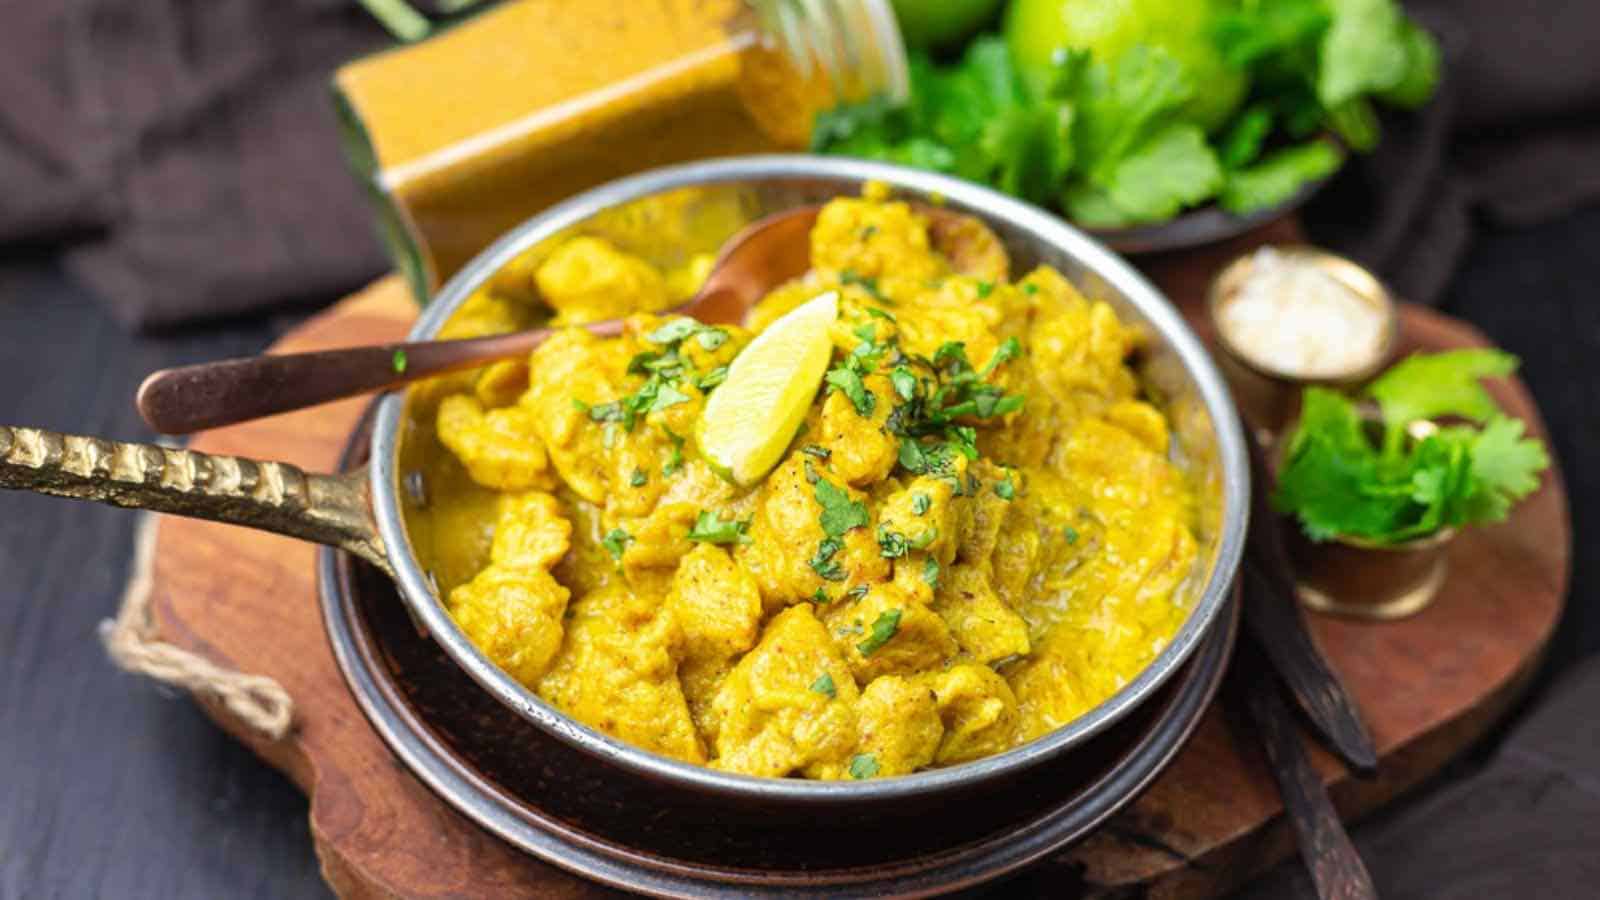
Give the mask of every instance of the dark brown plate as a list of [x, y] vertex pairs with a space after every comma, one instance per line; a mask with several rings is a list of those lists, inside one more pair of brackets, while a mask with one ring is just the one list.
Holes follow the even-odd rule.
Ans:
[[1138, 795], [1175, 756], [1211, 701], [1223, 674], [1237, 628], [1237, 601], [1232, 601], [1185, 668], [1160, 692], [1094, 741], [1017, 781], [963, 799], [958, 810], [909, 804], [889, 815], [867, 811], [831, 815], [828, 822], [782, 822], [758, 806], [737, 807], [596, 763], [505, 709], [414, 627], [389, 580], [346, 554], [327, 550], [319, 557], [319, 582], [327, 634], [342, 673], [369, 721], [400, 760], [441, 798], [480, 826], [533, 856], [594, 880], [651, 894], [698, 896], [801, 895], [832, 888], [873, 895], [919, 895], [975, 885], [1019, 868], [1080, 838]]

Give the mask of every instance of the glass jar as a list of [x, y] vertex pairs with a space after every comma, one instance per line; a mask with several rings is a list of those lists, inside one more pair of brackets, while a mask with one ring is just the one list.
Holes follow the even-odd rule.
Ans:
[[420, 301], [505, 230], [561, 199], [614, 178], [669, 163], [736, 154], [805, 149], [815, 114], [839, 104], [880, 96], [899, 102], [909, 91], [904, 48], [887, 0], [634, 0], [511, 0], [426, 40], [355, 61], [340, 69], [333, 81], [348, 155], [376, 202], [384, 240]]

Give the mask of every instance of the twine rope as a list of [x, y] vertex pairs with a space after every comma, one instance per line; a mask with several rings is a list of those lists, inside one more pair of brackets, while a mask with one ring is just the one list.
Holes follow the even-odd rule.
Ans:
[[123, 670], [218, 701], [250, 730], [273, 741], [283, 738], [293, 725], [294, 703], [286, 690], [273, 678], [226, 669], [197, 654], [155, 638], [151, 610], [157, 515], [145, 512], [138, 525], [130, 576], [116, 618], [102, 621], [98, 632], [111, 660]]

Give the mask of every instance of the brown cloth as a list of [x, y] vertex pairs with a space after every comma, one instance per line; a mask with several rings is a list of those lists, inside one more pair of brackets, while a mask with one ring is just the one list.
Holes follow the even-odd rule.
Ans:
[[0, 1], [0, 244], [58, 245], [69, 270], [93, 288], [117, 317], [135, 329], [150, 329], [243, 314], [286, 302], [327, 302], [387, 267], [363, 195], [342, 161], [328, 84], [335, 65], [387, 44], [387, 35], [361, 8], [344, 0], [206, 0], [196, 3], [168, 0]]
[[[364, 198], [342, 162], [327, 84], [335, 65], [386, 44], [385, 33], [349, 0], [76, 0], [70, 3], [0, 0], [0, 246], [59, 247], [67, 266], [133, 329], [153, 329], [247, 313], [283, 303], [325, 302], [387, 267]], [[1515, 224], [1540, 220], [1600, 195], [1600, 8], [1594, 0], [1435, 0], [1417, 7], [1453, 46], [1456, 63], [1444, 96], [1419, 117], [1391, 117], [1379, 151], [1347, 168], [1308, 211], [1316, 238], [1374, 265], [1410, 299], [1432, 302], [1440, 295], [1470, 237], [1476, 208], [1492, 222]]]

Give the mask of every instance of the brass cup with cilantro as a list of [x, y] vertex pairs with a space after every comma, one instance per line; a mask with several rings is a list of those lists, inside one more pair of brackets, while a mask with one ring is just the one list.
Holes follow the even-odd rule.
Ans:
[[1300, 415], [1282, 445], [1274, 505], [1300, 525], [1290, 543], [1302, 601], [1317, 610], [1374, 619], [1394, 619], [1417, 613], [1434, 600], [1447, 574], [1449, 544], [1461, 528], [1504, 522], [1514, 504], [1536, 490], [1549, 459], [1542, 441], [1525, 435], [1525, 424], [1505, 414], [1482, 385], [1482, 379], [1512, 375], [1518, 362], [1513, 355], [1487, 348], [1410, 355], [1373, 381], [1357, 397], [1317, 386], [1305, 390]]

